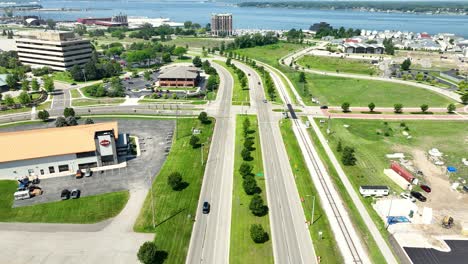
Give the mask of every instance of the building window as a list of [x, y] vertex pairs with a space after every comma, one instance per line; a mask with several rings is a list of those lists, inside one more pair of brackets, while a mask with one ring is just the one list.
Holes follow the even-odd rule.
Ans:
[[91, 152], [86, 152], [78, 153], [76, 154], [77, 158], [81, 158], [92, 157], [96, 156], [94, 151], [89, 151]]
[[58, 166], [59, 172], [68, 171], [69, 170], [69, 166], [67, 165], [60, 165]]
[[50, 174], [55, 173], [55, 168], [52, 166], [49, 167], [49, 172]]
[[42, 168], [40, 171], [41, 176], [42, 175], [44, 175], [44, 170]]
[[97, 167], [97, 163], [95, 162], [91, 163], [80, 164], [78, 165], [80, 170], [91, 168], [93, 168]]

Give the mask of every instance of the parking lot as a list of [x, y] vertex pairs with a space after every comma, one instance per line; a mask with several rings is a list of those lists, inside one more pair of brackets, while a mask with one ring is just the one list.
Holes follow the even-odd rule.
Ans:
[[[119, 133], [128, 133], [132, 136], [138, 137], [141, 151], [140, 156], [127, 161], [127, 166], [123, 168], [104, 171], [102, 172], [94, 172], [91, 177], [84, 177], [80, 179], [76, 179], [74, 175], [50, 178], [41, 180], [39, 185], [44, 191], [43, 195], [30, 199], [15, 201], [14, 206], [22, 206], [60, 200], [60, 194], [63, 189], [67, 189], [71, 190], [77, 188], [81, 190], [81, 196], [86, 196], [123, 190], [130, 190], [140, 188], [145, 185], [149, 185], [152, 178], [160, 169], [166, 158], [166, 148], [170, 146], [172, 141], [167, 139], [168, 133], [172, 133], [176, 122], [172, 120], [132, 120], [118, 119]], [[8, 131], [33, 129], [45, 127], [54, 127], [53, 123], [40, 123], [1, 129], [0, 131]], [[95, 122], [104, 122], [96, 119]]]
[[122, 82], [126, 90], [126, 94], [130, 96], [132, 98], [137, 98], [142, 96], [151, 94], [153, 92], [152, 89], [147, 89], [155, 86], [154, 85], [154, 84], [157, 80], [159, 75], [159, 71], [151, 73], [151, 78], [148, 82], [144, 77], [143, 74], [140, 74], [139, 77], [135, 78], [130, 77], [126, 78], [124, 78]]
[[414, 264], [436, 264], [440, 263], [455, 264], [460, 264], [467, 263], [468, 253], [467, 249], [468, 247], [468, 240], [444, 240], [450, 248], [450, 252], [445, 252], [441, 251], [431, 248], [412, 248], [406, 247], [404, 248], [406, 252], [411, 259]]

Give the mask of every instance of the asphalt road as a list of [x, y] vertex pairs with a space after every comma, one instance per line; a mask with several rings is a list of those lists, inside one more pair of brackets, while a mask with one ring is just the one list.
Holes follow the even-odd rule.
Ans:
[[[233, 173], [234, 160], [235, 116], [231, 112], [231, 103], [233, 83], [232, 76], [224, 68], [213, 63], [219, 74], [221, 83], [217, 100], [211, 108], [215, 111], [210, 114], [216, 117], [216, 122], [211, 147], [209, 154], [199, 200], [195, 223], [193, 229], [186, 263], [229, 263], [230, 231], [232, 199]], [[209, 214], [202, 214], [202, 205], [204, 201], [208, 201], [212, 205]]]
[[242, 64], [234, 62], [236, 65], [246, 73], [250, 73], [249, 80], [250, 93], [252, 105], [256, 107], [258, 114], [260, 137], [266, 182], [267, 196], [272, 237], [274, 257], [276, 263], [316, 263], [316, 257], [299, 196], [292, 171], [279, 128], [278, 120], [271, 108], [270, 103], [264, 103], [265, 96], [263, 87], [257, 84], [262, 81], [257, 73], [250, 68]]

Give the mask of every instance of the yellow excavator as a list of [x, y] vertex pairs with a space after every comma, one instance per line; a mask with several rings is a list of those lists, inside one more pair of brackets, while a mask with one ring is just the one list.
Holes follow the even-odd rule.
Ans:
[[442, 226], [448, 229], [452, 227], [453, 225], [454, 219], [450, 216], [445, 216], [444, 219], [443, 217]]

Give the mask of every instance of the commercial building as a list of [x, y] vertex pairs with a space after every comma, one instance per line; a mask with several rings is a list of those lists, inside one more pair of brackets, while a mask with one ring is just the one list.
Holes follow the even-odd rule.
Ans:
[[346, 53], [359, 53], [378, 54], [383, 54], [385, 50], [384, 46], [380, 44], [370, 44], [354, 43], [350, 42], [352, 43], [344, 43], [340, 45], [341, 50]]
[[[117, 122], [107, 122], [94, 124], [65, 127], [40, 129], [0, 133], [0, 145], [4, 151], [0, 152], [0, 179], [12, 179], [27, 176], [61, 176], [75, 173], [79, 169], [95, 168], [118, 164], [118, 153], [126, 154], [123, 150], [128, 149], [128, 135], [118, 135], [118, 126]], [[127, 144], [127, 147], [117, 144], [119, 137], [124, 137], [120, 144]]]
[[200, 74], [198, 69], [194, 67], [184, 66], [177, 66], [170, 68], [164, 69], [158, 77], [159, 79], [159, 86], [164, 87], [194, 87], [198, 85], [200, 80]]
[[211, 18], [211, 31], [212, 35], [219, 36], [229, 36], [233, 35], [233, 27], [232, 25], [233, 21], [232, 14], [213, 14]]
[[92, 55], [92, 51], [90, 41], [85, 39], [77, 38], [73, 32], [57, 31], [33, 31], [22, 34], [21, 38], [16, 40], [16, 47], [20, 61], [33, 67], [42, 67], [46, 66], [58, 71], [65, 71], [76, 65], [84, 65], [89, 61]]
[[95, 25], [109, 27], [128, 26], [128, 20], [127, 16], [121, 13], [117, 15], [112, 17], [98, 18], [78, 18], [76, 22], [87, 25]]

